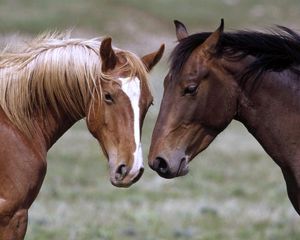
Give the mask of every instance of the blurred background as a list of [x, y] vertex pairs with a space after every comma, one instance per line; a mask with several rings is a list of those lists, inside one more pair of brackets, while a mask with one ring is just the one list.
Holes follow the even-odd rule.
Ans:
[[272, 27], [277, 23], [300, 31], [300, 2], [296, 0], [185, 0], [153, 0], [149, 1], [129, 0], [0, 0], [0, 43], [1, 49], [7, 44], [19, 44], [44, 31], [73, 29], [73, 37], [89, 38], [100, 36], [112, 36], [114, 45], [134, 52], [141, 56], [157, 49], [161, 43], [166, 43], [167, 51], [162, 60], [151, 74], [150, 78], [155, 104], [148, 113], [143, 130], [143, 140], [145, 172], [141, 180], [128, 189], [119, 189], [110, 185], [107, 168], [107, 162], [97, 144], [86, 128], [84, 120], [78, 123], [62, 137], [50, 151], [48, 157], [48, 171], [40, 193], [30, 210], [30, 217], [26, 240], [71, 240], [100, 239], [107, 240], [124, 239], [148, 240], [191, 239], [205, 240], [264, 239], [272, 240], [291, 239], [300, 239], [299, 219], [287, 197], [285, 184], [280, 170], [243, 126], [235, 121], [201, 154], [190, 165], [190, 172], [187, 176], [171, 180], [162, 179], [147, 166], [147, 155], [152, 131], [158, 111], [163, 90], [162, 81], [167, 72], [168, 66], [167, 60], [171, 49], [176, 45], [173, 20], [177, 19], [186, 24], [190, 33], [205, 31], [213, 31], [219, 24], [221, 18], [225, 18], [225, 30], [244, 29], [262, 29]]

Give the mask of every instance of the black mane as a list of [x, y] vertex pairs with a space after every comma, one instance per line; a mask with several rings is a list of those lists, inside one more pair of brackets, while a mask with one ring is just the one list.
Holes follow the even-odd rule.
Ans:
[[[252, 77], [256, 79], [262, 74], [267, 71], [277, 71], [277, 72], [288, 69], [300, 74], [298, 67], [300, 63], [300, 35], [288, 28], [279, 26], [277, 28], [269, 33], [265, 33], [254, 31], [239, 31], [227, 33], [222, 33], [221, 38], [218, 44], [214, 57], [224, 57], [232, 61], [237, 61], [248, 55], [256, 56], [256, 60], [249, 66], [245, 70], [241, 78], [248, 78], [246, 80]], [[191, 35], [186, 38], [182, 39], [172, 52], [170, 58], [170, 70], [174, 75], [178, 74], [189, 57], [195, 48], [202, 44], [208, 37], [212, 33], [208, 32], [204, 32]]]

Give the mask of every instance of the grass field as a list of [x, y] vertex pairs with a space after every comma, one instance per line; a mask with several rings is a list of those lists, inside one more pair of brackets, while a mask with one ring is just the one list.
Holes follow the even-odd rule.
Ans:
[[[275, 240], [300, 238], [299, 219], [287, 198], [284, 183], [279, 169], [264, 153], [254, 139], [249, 137], [241, 125], [234, 122], [212, 145], [209, 150], [195, 160], [191, 165], [191, 172], [187, 177], [171, 180], [167, 180], [160, 178], [146, 166], [146, 170], [142, 179], [129, 189], [118, 189], [110, 185], [107, 172], [106, 161], [100, 155], [98, 146], [85, 129], [84, 123], [81, 122], [65, 135], [61, 141], [52, 150], [49, 155], [49, 167], [47, 176], [41, 192], [30, 213], [30, 221], [28, 234], [26, 239], [174, 239], [208, 239], [212, 240], [223, 239], [266, 239]], [[147, 130], [143, 140], [148, 146], [149, 134]]]
[[102, 35], [111, 35], [118, 46], [132, 50], [141, 55], [157, 48], [161, 42], [167, 43], [167, 53], [162, 62], [151, 75], [151, 83], [155, 100], [155, 106], [151, 108], [144, 125], [143, 140], [146, 171], [140, 181], [128, 189], [115, 188], [109, 182], [107, 164], [96, 142], [87, 131], [84, 120], [80, 122], [64, 135], [50, 151], [48, 157], [48, 171], [40, 193], [30, 210], [30, 218], [26, 240], [115, 240], [119, 239], [152, 240], [188, 239], [197, 240], [295, 240], [300, 239], [299, 219], [288, 199], [282, 174], [278, 168], [241, 124], [234, 122], [216, 139], [206, 151], [193, 160], [190, 166], [190, 172], [187, 176], [171, 180], [162, 179], [147, 166], [147, 155], [153, 126], [157, 115], [162, 92], [162, 80], [167, 71], [167, 56], [175, 41], [172, 19], [178, 19], [186, 23], [191, 31], [212, 30], [217, 26], [221, 17], [225, 18], [225, 29], [240, 28], [261, 28], [275, 24], [286, 25], [295, 29], [300, 29], [299, 15], [300, 5], [296, 0], [279, 1], [237, 0], [190, 0], [184, 1], [174, 0], [130, 1], [114, 0], [0, 0], [0, 30], [1, 46], [8, 42], [17, 41], [48, 30], [74, 28], [74, 36], [87, 37]]

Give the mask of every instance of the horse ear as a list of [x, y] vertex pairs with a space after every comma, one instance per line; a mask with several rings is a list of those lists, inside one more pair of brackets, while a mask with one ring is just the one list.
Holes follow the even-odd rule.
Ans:
[[179, 41], [183, 39], [184, 38], [188, 37], [188, 33], [186, 28], [184, 24], [177, 20], [174, 20], [174, 22], [176, 29], [176, 34], [177, 38]]
[[164, 52], [165, 46], [163, 43], [158, 50], [152, 53], [146, 55], [141, 58], [142, 62], [144, 63], [146, 67], [148, 72], [159, 62]]
[[101, 42], [100, 50], [100, 54], [102, 62], [102, 66], [101, 67], [103, 72], [114, 69], [117, 63], [117, 57], [112, 47], [111, 41], [112, 43], [112, 38], [110, 37], [106, 38]]
[[220, 25], [217, 30], [212, 33], [205, 41], [201, 46], [201, 48], [205, 50], [206, 52], [211, 53], [215, 52], [217, 44], [219, 43], [220, 39], [224, 29], [224, 21], [222, 18], [221, 21]]

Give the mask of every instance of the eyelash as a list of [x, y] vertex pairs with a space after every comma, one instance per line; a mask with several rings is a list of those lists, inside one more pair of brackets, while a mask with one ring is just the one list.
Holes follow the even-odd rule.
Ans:
[[196, 85], [191, 85], [187, 86], [184, 90], [183, 95], [186, 96], [194, 96], [197, 92], [197, 90], [198, 86]]
[[108, 103], [113, 103], [114, 101], [110, 93], [105, 93], [104, 96], [104, 100]]

